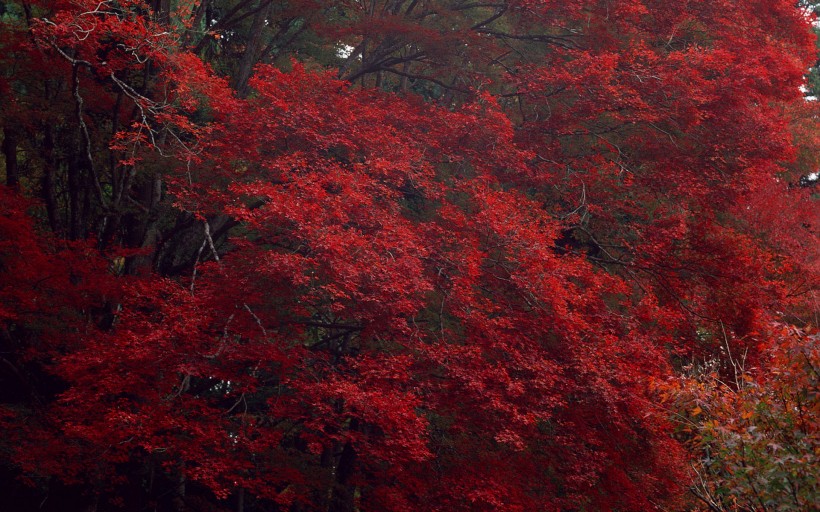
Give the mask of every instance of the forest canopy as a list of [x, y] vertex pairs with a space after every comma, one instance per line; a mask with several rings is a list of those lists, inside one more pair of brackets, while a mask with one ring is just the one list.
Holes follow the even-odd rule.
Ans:
[[0, 0], [0, 178], [0, 495], [10, 511], [489, 511], [808, 510], [820, 501], [818, 351], [820, 110], [813, 5], [783, 0], [504, 0], [484, 2], [465, 0]]

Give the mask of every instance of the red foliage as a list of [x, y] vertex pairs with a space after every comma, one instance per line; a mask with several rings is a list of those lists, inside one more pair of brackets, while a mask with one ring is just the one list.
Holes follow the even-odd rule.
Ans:
[[[98, 189], [101, 217], [97, 246], [106, 249], [117, 228], [118, 188], [142, 165], [164, 180], [176, 212], [195, 226], [192, 262], [168, 277], [142, 269], [121, 276], [122, 259], [103, 256], [86, 242], [65, 242], [39, 231], [16, 192], [0, 189], [0, 323], [28, 344], [11, 347], [19, 360], [59, 383], [43, 403], [14, 403], [1, 416], [12, 443], [4, 447], [26, 477], [54, 477], [101, 495], [117, 495], [151, 468], [177, 484], [191, 482], [220, 499], [246, 492], [274, 507], [297, 510], [651, 510], [677, 502], [686, 458], [648, 390], [648, 381], [667, 377], [677, 356], [716, 351], [715, 333], [755, 354], [757, 335], [782, 304], [806, 305], [789, 294], [817, 287], [816, 230], [806, 193], [784, 189], [772, 195], [774, 176], [799, 154], [789, 131], [811, 45], [804, 18], [787, 2], [644, 2], [514, 2], [510, 33], [483, 31], [465, 14], [433, 22], [386, 13], [377, 23], [353, 15], [330, 32], [340, 38], [370, 37], [371, 45], [402, 38], [449, 63], [483, 55], [527, 34], [556, 47], [499, 72], [490, 65], [469, 75], [457, 101], [438, 104], [410, 95], [363, 88], [293, 61], [290, 72], [258, 65], [247, 100], [239, 97], [198, 57], [182, 49], [169, 28], [144, 15], [142, 2], [81, 2], [46, 6], [53, 14], [32, 23], [29, 52], [73, 78], [73, 98], [91, 91], [97, 98], [73, 105], [91, 171], [96, 152], [110, 151], [111, 182]], [[123, 97], [132, 109], [131, 123], [114, 129], [104, 149], [87, 135], [106, 111], [124, 115]], [[157, 71], [139, 92], [132, 84], [148, 59]]]

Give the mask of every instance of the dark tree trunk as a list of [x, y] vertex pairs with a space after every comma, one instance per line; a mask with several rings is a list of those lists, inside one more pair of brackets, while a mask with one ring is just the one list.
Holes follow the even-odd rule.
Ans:
[[336, 468], [335, 477], [335, 483], [330, 503], [329, 512], [353, 512], [355, 508], [354, 492], [355, 488], [349, 485], [349, 480], [353, 473], [356, 456], [355, 450], [350, 442], [346, 442], [343, 448]]
[[157, 22], [162, 24], [166, 24], [170, 21], [171, 0], [154, 0], [152, 6], [155, 13]]
[[59, 228], [57, 199], [55, 187], [55, 179], [57, 164], [54, 152], [54, 137], [52, 125], [46, 125], [44, 129], [43, 149], [44, 165], [42, 183], [42, 198], [45, 204], [46, 208], [49, 225], [53, 232], [57, 233]]
[[6, 174], [6, 185], [10, 187], [17, 187], [19, 184], [19, 169], [17, 155], [17, 149], [19, 136], [18, 131], [7, 126], [3, 130], [3, 138], [2, 150], [5, 158]]
[[184, 471], [185, 466], [183, 462], [180, 466], [175, 485], [176, 487], [171, 500], [171, 507], [174, 512], [184, 512], [186, 507], [185, 505], [186, 487], [186, 477]]
[[250, 32], [251, 38], [246, 47], [237, 75], [235, 83], [235, 87], [239, 96], [242, 97], [246, 96], [248, 92], [248, 82], [251, 76], [254, 65], [258, 62], [263, 44], [263, 38], [265, 23], [269, 15], [272, 4], [271, 0], [260, 0], [260, 10], [255, 14]]
[[68, 160], [67, 186], [68, 188], [68, 237], [73, 240], [79, 238], [80, 234], [80, 195], [81, 181], [80, 177], [81, 173], [76, 154], [70, 154]]

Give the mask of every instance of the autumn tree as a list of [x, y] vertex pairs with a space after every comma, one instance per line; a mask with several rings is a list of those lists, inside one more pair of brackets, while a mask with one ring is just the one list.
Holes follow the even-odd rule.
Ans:
[[692, 359], [744, 352], [752, 365], [787, 366], [767, 337], [775, 320], [808, 323], [818, 280], [816, 207], [808, 189], [789, 185], [812, 160], [815, 116], [798, 89], [814, 56], [808, 13], [787, 2], [526, 2], [474, 3], [458, 1], [288, 2], [207, 0], [200, 3], [81, 1], [4, 4], [2, 110], [5, 187], [0, 252], [4, 397], [2, 461], [17, 508], [211, 510], [651, 510], [686, 506], [687, 454], [651, 384], [665, 381]]
[[704, 510], [808, 510], [818, 501], [817, 446], [820, 441], [816, 421], [818, 409], [818, 337], [785, 326], [771, 332], [773, 338], [760, 367], [748, 367], [743, 354], [726, 355], [732, 365], [732, 373], [727, 380], [712, 361], [711, 368], [691, 368], [692, 373], [661, 387], [669, 405], [675, 409], [680, 421], [679, 434], [689, 442], [700, 456], [692, 468], [696, 476], [691, 491], [700, 501]]

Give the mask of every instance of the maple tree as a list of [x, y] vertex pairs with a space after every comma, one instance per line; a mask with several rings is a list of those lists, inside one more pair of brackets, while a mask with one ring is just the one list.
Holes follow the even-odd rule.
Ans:
[[[816, 107], [805, 103], [798, 87], [815, 56], [807, 12], [785, 1], [604, 2], [308, 1], [157, 2], [76, 0], [4, 3], [2, 74], [5, 177], [0, 222], [0, 320], [3, 324], [2, 458], [9, 492], [19, 509], [306, 510], [648, 510], [687, 506], [688, 446], [696, 458], [715, 437], [682, 443], [667, 410], [656, 403], [657, 386], [689, 360], [741, 352], [763, 369], [798, 366], [788, 336], [771, 336], [774, 321], [809, 325], [818, 278], [816, 201], [807, 187], [789, 186], [815, 167]], [[764, 384], [750, 392], [705, 386], [720, 422], [729, 417], [735, 395], [747, 408], [767, 401]], [[716, 468], [706, 489], [744, 486]], [[788, 404], [771, 416], [789, 436], [795, 431]], [[777, 391], [794, 383], [760, 376]], [[735, 464], [730, 442], [720, 463]]]

